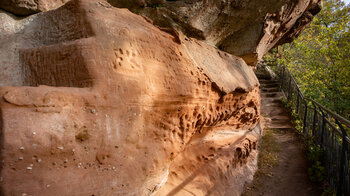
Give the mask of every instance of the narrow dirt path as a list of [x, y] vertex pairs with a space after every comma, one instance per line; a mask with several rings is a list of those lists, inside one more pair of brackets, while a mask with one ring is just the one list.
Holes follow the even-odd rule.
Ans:
[[264, 130], [264, 135], [261, 142], [259, 160], [259, 169], [255, 176], [254, 180], [251, 185], [246, 186], [245, 191], [242, 195], [247, 196], [263, 195], [280, 196], [319, 196], [322, 192], [320, 188], [309, 180], [307, 172], [309, 165], [304, 150], [304, 145], [291, 124], [290, 119], [282, 104], [281, 100], [283, 96], [278, 87], [278, 82], [271, 79], [263, 75], [257, 75], [261, 85], [261, 91], [262, 101], [261, 112], [267, 121]]

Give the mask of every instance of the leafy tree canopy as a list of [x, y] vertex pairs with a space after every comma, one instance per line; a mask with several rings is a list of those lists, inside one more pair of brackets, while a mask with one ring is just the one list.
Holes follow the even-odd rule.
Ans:
[[288, 66], [294, 76], [305, 96], [312, 98], [325, 106], [348, 119], [350, 119], [350, 55], [349, 51], [350, 47], [350, 35], [349, 31], [350, 25], [350, 6], [339, 0], [323, 0], [323, 9], [314, 19], [308, 28], [293, 42], [274, 49], [265, 57], [265, 61], [280, 64], [284, 64]]

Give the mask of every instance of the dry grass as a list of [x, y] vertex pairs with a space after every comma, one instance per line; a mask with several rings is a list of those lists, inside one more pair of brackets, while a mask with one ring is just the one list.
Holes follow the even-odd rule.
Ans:
[[278, 164], [278, 156], [280, 149], [279, 143], [276, 140], [273, 130], [266, 130], [264, 135], [261, 140], [259, 151], [258, 166], [258, 170], [255, 175], [255, 177], [259, 177], [264, 175], [268, 175], [271, 169], [272, 168], [277, 166]]
[[251, 195], [249, 190], [253, 190], [257, 191], [262, 188], [263, 183], [262, 180], [263, 179], [267, 177], [272, 177], [271, 172], [272, 168], [277, 167], [278, 163], [280, 148], [279, 143], [278, 143], [273, 130], [265, 130], [265, 133], [260, 142], [259, 150], [258, 163], [258, 169], [254, 176], [254, 180], [252, 184], [247, 187], [246, 186], [246, 191], [241, 195], [243, 196], [247, 196]]

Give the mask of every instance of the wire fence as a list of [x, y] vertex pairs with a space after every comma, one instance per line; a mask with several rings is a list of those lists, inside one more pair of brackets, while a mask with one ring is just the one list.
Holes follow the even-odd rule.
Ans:
[[318, 145], [323, 149], [324, 155], [323, 160], [325, 169], [326, 177], [330, 187], [335, 191], [337, 196], [346, 196], [350, 195], [350, 181], [349, 177], [350, 171], [350, 164], [349, 160], [350, 150], [350, 139], [347, 135], [350, 131], [350, 122], [344, 118], [329, 110], [320, 104], [313, 100], [305, 97], [299, 88], [294, 78], [286, 66], [282, 65], [277, 67], [276, 76], [280, 83], [280, 87], [292, 109], [302, 123], [303, 127], [303, 134], [306, 138], [311, 139], [314, 143]]

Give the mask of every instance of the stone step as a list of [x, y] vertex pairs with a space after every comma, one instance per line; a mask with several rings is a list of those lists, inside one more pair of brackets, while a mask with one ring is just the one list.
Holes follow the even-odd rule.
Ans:
[[271, 79], [271, 77], [265, 74], [262, 74], [256, 73], [256, 77], [260, 80], [261, 79]]
[[280, 84], [279, 81], [275, 80], [259, 80], [259, 83], [262, 84], [273, 84], [271, 83], [276, 84]]
[[[276, 99], [280, 100], [284, 97], [282, 93], [278, 92], [276, 94], [278, 96], [269, 96], [265, 94], [261, 94], [262, 100], [265, 100], [270, 101]], [[270, 94], [274, 94], [273, 92]]]
[[284, 95], [280, 92], [263, 92], [262, 94], [261, 92], [261, 97], [264, 97], [262, 98], [267, 97], [273, 97], [278, 98], [283, 96]]
[[[261, 113], [264, 117], [265, 116], [271, 121], [278, 123], [290, 123], [291, 121], [289, 118], [288, 120], [289, 116], [285, 116], [286, 115], [282, 112], [276, 112], [273, 114], [272, 114], [268, 112], [261, 111]], [[276, 119], [280, 116], [284, 116], [285, 118], [286, 119]]]
[[271, 88], [260, 88], [260, 91], [263, 92], [280, 92], [280, 91], [279, 87], [273, 87]]
[[283, 98], [281, 97], [276, 97], [278, 98], [274, 97], [264, 97], [263, 99], [262, 97], [261, 104], [264, 105], [271, 103], [282, 103], [281, 99]]
[[261, 111], [264, 113], [268, 115], [269, 116], [277, 116], [281, 115], [282, 116], [286, 114], [286, 113], [285, 109], [278, 107], [271, 107], [270, 109], [266, 111]]
[[277, 123], [266, 122], [268, 123], [265, 123], [266, 127], [273, 127], [277, 128], [278, 127], [288, 127], [290, 128], [294, 126], [289, 122], [285, 122]]
[[261, 109], [265, 108], [264, 109], [266, 108], [275, 107], [280, 107], [284, 106], [280, 103], [267, 103], [265, 104], [261, 104]]
[[260, 84], [260, 88], [278, 88], [279, 86], [279, 84], [277, 83], [272, 83], [270, 84]]
[[269, 128], [272, 130], [276, 131], [280, 133], [283, 133], [295, 131], [294, 127], [290, 128], [286, 128], [280, 127], [282, 128]]
[[281, 92], [277, 91], [275, 92], [263, 92], [259, 93], [261, 94], [261, 97], [266, 98], [279, 97], [283, 97], [283, 94]]
[[285, 114], [281, 115], [274, 115], [265, 117], [265, 119], [267, 122], [278, 123], [290, 123], [291, 121], [291, 120], [290, 116], [289, 116]]
[[291, 120], [291, 118], [287, 115], [282, 115], [278, 116], [274, 116], [268, 117], [272, 120], [270, 121], [278, 122], [276, 121], [284, 120], [290, 122]]
[[270, 79], [262, 78], [257, 80], [262, 81], [269, 81], [278, 82], [280, 80], [272, 79], [273, 78]]
[[291, 123], [291, 119], [286, 110], [283, 106], [281, 99], [284, 97], [279, 87], [280, 85], [279, 81], [272, 79], [269, 77], [264, 77], [263, 74], [257, 74], [260, 83], [261, 103], [261, 113], [265, 116], [267, 116], [268, 121], [265, 126], [269, 129], [276, 129], [280, 131], [289, 131], [295, 128], [293, 126]]
[[291, 122], [291, 120], [289, 119], [279, 119], [277, 120], [276, 118], [275, 120], [271, 120], [271, 122], [269, 123], [274, 124], [290, 124]]
[[[262, 111], [260, 112], [264, 115], [262, 116], [266, 116], [266, 117], [269, 121], [278, 122], [289, 122], [287, 123], [291, 122], [291, 120], [290, 116], [287, 115], [281, 112], [277, 112], [275, 114], [273, 114], [271, 112], [266, 111]], [[271, 114], [272, 114], [273, 115], [269, 115]], [[277, 115], [276, 114], [277, 113]]]
[[267, 124], [266, 127], [272, 129], [293, 129], [294, 127], [293, 125], [289, 124]]

